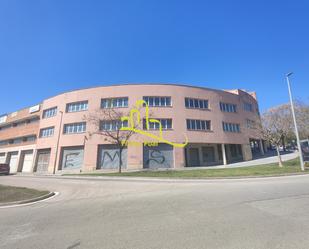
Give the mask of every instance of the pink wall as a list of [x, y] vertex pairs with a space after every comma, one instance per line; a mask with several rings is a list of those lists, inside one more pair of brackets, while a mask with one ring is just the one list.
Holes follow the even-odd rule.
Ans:
[[[84, 116], [100, 108], [101, 98], [125, 97], [129, 97], [129, 108], [122, 108], [124, 112], [128, 112], [131, 107], [135, 104], [135, 101], [143, 98], [143, 96], [171, 96], [172, 102], [172, 107], [150, 107], [153, 118], [173, 118], [173, 129], [168, 131], [163, 132], [165, 138], [171, 141], [179, 143], [183, 142], [183, 133], [187, 134], [190, 143], [216, 143], [249, 144], [249, 138], [258, 138], [257, 130], [246, 128], [246, 119], [257, 120], [258, 116], [256, 112], [257, 104], [256, 99], [250, 94], [240, 90], [237, 90], [232, 93], [225, 91], [194, 87], [176, 85], [145, 84], [141, 85], [123, 85], [92, 88], [68, 92], [45, 100], [42, 104], [42, 110], [57, 106], [58, 110], [57, 116], [40, 120], [40, 128], [55, 126], [55, 132], [53, 137], [45, 138], [39, 138], [37, 141], [37, 149], [52, 148], [50, 167], [51, 172], [55, 157], [55, 152], [60, 122], [60, 116], [59, 111], [63, 111], [63, 118], [62, 125], [68, 123], [80, 122], [84, 120]], [[104, 143], [103, 137], [95, 136], [86, 141], [85, 147], [84, 170], [90, 170], [96, 167], [97, 153], [97, 146]], [[186, 127], [186, 119], [194, 119], [211, 120], [212, 131], [208, 132], [202, 131], [188, 131]], [[141, 168], [143, 159], [142, 152], [142, 146], [138, 147], [128, 147], [128, 162], [129, 168]], [[210, 110], [190, 109], [185, 108], [184, 99], [186, 97], [208, 99]], [[84, 144], [84, 134], [63, 135], [61, 130], [60, 147], [67, 146], [75, 146]], [[69, 113], [65, 112], [66, 104], [72, 102], [81, 101], [88, 100], [88, 111]], [[224, 132], [222, 128], [222, 121], [233, 123], [239, 123], [241, 127], [241, 133]], [[233, 113], [221, 112], [219, 104], [220, 101], [227, 103], [237, 104], [237, 113]], [[175, 149], [175, 164], [182, 167], [184, 163], [183, 149]], [[252, 103], [254, 108], [254, 112], [248, 112], [244, 110], [243, 105], [244, 101]], [[144, 140], [139, 135], [133, 135], [132, 140]], [[92, 130], [91, 126], [87, 124], [87, 132]], [[58, 158], [60, 153], [59, 148]]]

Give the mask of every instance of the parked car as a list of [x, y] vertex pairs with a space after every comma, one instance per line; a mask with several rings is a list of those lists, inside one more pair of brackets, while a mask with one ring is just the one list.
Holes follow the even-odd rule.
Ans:
[[0, 166], [0, 174], [10, 175], [9, 174], [10, 172], [10, 168], [9, 164], [3, 163], [1, 163]]

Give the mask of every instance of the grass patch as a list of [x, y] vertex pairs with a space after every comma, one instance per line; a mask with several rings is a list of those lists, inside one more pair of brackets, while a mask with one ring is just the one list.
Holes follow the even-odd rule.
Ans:
[[178, 178], [199, 178], [224, 177], [255, 176], [270, 176], [294, 174], [296, 173], [309, 173], [309, 169], [308, 168], [303, 172], [300, 170], [300, 166], [299, 159], [293, 159], [283, 163], [284, 166], [280, 169], [277, 163], [262, 165], [246, 167], [236, 168], [231, 168], [217, 169], [203, 169], [181, 170], [148, 170], [133, 172], [124, 172], [120, 174], [118, 172], [112, 173], [93, 173], [71, 174], [63, 174], [66, 175], [92, 176], [118, 176], [141, 177], [155, 177]]
[[42, 191], [28, 188], [22, 187], [16, 187], [12, 186], [0, 185], [0, 203], [14, 202], [19, 201], [26, 200], [38, 197], [49, 193], [49, 191]]

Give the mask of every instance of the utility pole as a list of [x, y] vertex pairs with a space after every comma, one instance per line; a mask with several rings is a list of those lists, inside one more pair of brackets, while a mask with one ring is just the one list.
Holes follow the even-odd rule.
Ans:
[[303, 157], [302, 154], [302, 150], [300, 142], [298, 130], [297, 125], [295, 114], [293, 100], [291, 90], [289, 76], [290, 76], [294, 73], [291, 72], [286, 75], [286, 76], [288, 87], [290, 102], [291, 108], [293, 119], [295, 131], [295, 133], [297, 141], [298, 150], [300, 159], [300, 164], [302, 172], [303, 171], [305, 170], [304, 167]]

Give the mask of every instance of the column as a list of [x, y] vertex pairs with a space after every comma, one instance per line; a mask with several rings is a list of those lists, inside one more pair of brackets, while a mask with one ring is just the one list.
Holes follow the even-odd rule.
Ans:
[[226, 165], [227, 165], [226, 153], [225, 148], [225, 144], [221, 144], [222, 152], [223, 164]]
[[183, 148], [174, 147], [173, 149], [174, 151], [174, 168], [184, 168], [186, 166], [185, 157], [185, 149]]
[[264, 153], [263, 142], [261, 138], [259, 141], [260, 152], [262, 156], [263, 155], [266, 153]]
[[252, 160], [252, 153], [251, 149], [250, 144], [242, 144], [242, 148], [243, 160], [245, 161]]
[[139, 169], [137, 170], [143, 169], [143, 143], [141, 142], [137, 142], [131, 141], [131, 145], [130, 142], [127, 148], [127, 169]]

